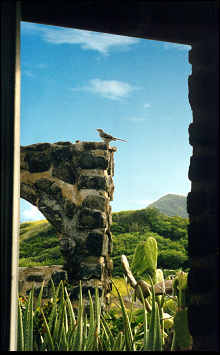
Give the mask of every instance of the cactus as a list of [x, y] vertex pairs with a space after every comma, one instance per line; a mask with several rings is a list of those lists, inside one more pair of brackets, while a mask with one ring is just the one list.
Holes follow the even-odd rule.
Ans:
[[184, 309], [187, 305], [188, 290], [187, 286], [187, 282], [188, 274], [182, 271], [178, 271], [180, 272], [177, 272], [176, 276], [173, 282], [173, 286], [174, 294], [175, 295], [177, 296], [178, 304], [178, 308], [180, 309]]
[[162, 269], [156, 269], [156, 283], [163, 282], [164, 282], [164, 275]]
[[137, 279], [141, 278], [139, 277], [145, 278], [149, 283], [149, 277], [146, 275], [149, 274], [153, 281], [153, 283], [156, 283], [156, 279], [157, 259], [158, 253], [157, 244], [156, 240], [152, 237], [148, 237], [146, 241], [143, 241], [138, 244], [135, 250], [135, 251], [131, 266], [132, 271]]
[[171, 349], [172, 351], [185, 350], [191, 350], [192, 348], [192, 338], [189, 332], [188, 325], [187, 309], [182, 309], [178, 311], [177, 311], [174, 318], [174, 333], [172, 345]]
[[173, 284], [174, 295], [178, 296], [177, 297], [178, 304], [176, 313], [174, 317], [174, 333], [172, 345], [171, 350], [175, 351], [182, 350], [192, 350], [192, 337], [190, 334], [188, 326], [187, 303], [188, 291], [187, 284], [187, 280], [188, 274], [180, 270], [176, 275]]
[[[140, 286], [142, 297], [145, 299], [143, 303], [146, 309], [152, 316], [151, 318], [152, 324], [156, 324], [156, 318], [159, 325], [157, 325], [157, 329], [160, 329], [160, 339], [161, 343], [157, 347], [161, 349], [165, 344], [165, 340], [168, 336], [164, 330], [174, 329], [174, 333], [171, 350], [175, 351], [182, 350], [192, 350], [192, 338], [189, 332], [188, 325], [187, 311], [188, 293], [187, 280], [188, 274], [182, 271], [178, 271], [175, 278], [172, 283], [173, 293], [172, 299], [166, 300], [164, 275], [162, 270], [157, 268], [157, 241], [152, 237], [150, 237], [145, 241], [140, 242], [136, 247], [132, 262], [131, 269], [134, 274], [134, 277], [129, 269], [129, 279], [133, 288], [135, 288], [137, 297], [140, 298], [138, 291]], [[161, 295], [156, 296], [154, 292], [155, 283], [157, 287], [163, 287]], [[166, 310], [170, 308], [172, 315], [164, 312], [164, 306]], [[152, 332], [149, 338], [150, 340], [155, 332], [151, 329]], [[128, 268], [125, 268], [125, 270], [128, 276]], [[150, 342], [150, 349], [152, 348], [152, 344]], [[135, 277], [139, 280], [136, 282]], [[151, 293], [153, 290], [153, 296]], [[156, 317], [154, 321], [154, 316]]]

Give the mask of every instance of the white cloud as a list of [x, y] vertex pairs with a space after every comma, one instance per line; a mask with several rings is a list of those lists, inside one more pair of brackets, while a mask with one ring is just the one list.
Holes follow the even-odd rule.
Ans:
[[37, 65], [32, 66], [27, 63], [23, 63], [23, 67], [21, 71], [22, 75], [24, 75], [30, 78], [35, 78], [36, 76], [37, 75], [33, 72], [37, 69], [41, 69], [40, 70], [47, 68], [47, 64], [43, 63], [35, 64]]
[[31, 206], [27, 208], [22, 211], [21, 212], [21, 220], [24, 221], [33, 221], [45, 219], [45, 218], [41, 212], [36, 207], [32, 205], [33, 206]]
[[129, 48], [130, 46], [139, 42], [140, 39], [123, 36], [95, 32], [75, 29], [65, 28], [61, 28], [49, 26], [39, 25], [31, 23], [22, 22], [22, 26], [21, 26], [23, 34], [28, 34], [32, 35], [36, 34], [40, 34], [40, 35], [44, 41], [58, 45], [61, 44], [78, 44], [84, 50], [94, 50], [106, 55], [112, 48], [116, 48], [120, 50], [123, 48]]
[[177, 49], [183, 51], [189, 51], [191, 49], [191, 45], [187, 45], [175, 43], [165, 43], [164, 45], [163, 43], [163, 48], [167, 50], [172, 49]]
[[131, 203], [141, 207], [144, 208], [148, 206], [150, 204], [156, 201], [154, 200], [141, 199], [139, 200], [134, 200], [130, 201]]
[[22, 73], [26, 76], [32, 78], [36, 77], [35, 76], [31, 70], [23, 70]]
[[136, 122], [136, 123], [145, 121], [146, 119], [142, 117], [129, 117], [131, 118], [127, 118], [127, 120], [132, 122]]
[[40, 63], [36, 65], [36, 68], [40, 69], [44, 69], [47, 68], [47, 64], [43, 63]]
[[120, 99], [128, 97], [130, 93], [138, 88], [131, 85], [125, 82], [118, 81], [114, 80], [102, 80], [97, 78], [89, 81], [89, 83], [87, 86], [79, 88], [74, 88], [71, 90], [75, 91], [82, 90], [91, 92], [95, 94], [98, 94], [106, 98], [113, 100], [120, 100]]
[[150, 108], [151, 106], [151, 104], [147, 103], [145, 105], [144, 103], [144, 108]]
[[47, 28], [43, 26], [45, 25], [39, 25], [35, 23], [25, 22], [21, 22], [21, 32], [24, 34], [36, 34], [44, 30], [45, 29]]

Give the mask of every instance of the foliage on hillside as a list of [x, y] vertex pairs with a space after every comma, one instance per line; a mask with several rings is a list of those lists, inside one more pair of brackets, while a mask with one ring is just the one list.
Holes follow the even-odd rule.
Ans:
[[54, 229], [49, 222], [44, 220], [40, 221], [22, 223], [20, 226], [20, 238], [19, 261], [19, 265], [24, 267], [28, 266], [57, 265], [62, 265], [64, 262], [59, 246], [59, 242]]
[[188, 220], [180, 217], [169, 217], [160, 213], [157, 209], [148, 207], [150, 208], [133, 211], [122, 211], [124, 212], [113, 213], [112, 220], [113, 245], [114, 245], [112, 256], [114, 264], [114, 276], [122, 276], [120, 256], [125, 253], [130, 263], [136, 246], [141, 241], [146, 240], [149, 236], [153, 236], [156, 240], [158, 245], [158, 267], [167, 269], [188, 268], [187, 243], [187, 228]]
[[[188, 267], [187, 246], [187, 228], [188, 220], [180, 217], [169, 217], [162, 214], [155, 208], [141, 209], [143, 210], [127, 211], [113, 213], [112, 217], [113, 251], [111, 256], [113, 260], [114, 264], [113, 276], [118, 276], [122, 277], [122, 271], [120, 258], [122, 254], [126, 254], [130, 263], [134, 252], [135, 248], [139, 242], [147, 239], [147, 237], [152, 236], [156, 239], [158, 247], [158, 268], [175, 269], [182, 267], [184, 269]], [[20, 261], [19, 266], [58, 265], [62, 265], [64, 262], [59, 246], [59, 242], [54, 229], [48, 221], [39, 221], [35, 222], [22, 223], [20, 227]]]

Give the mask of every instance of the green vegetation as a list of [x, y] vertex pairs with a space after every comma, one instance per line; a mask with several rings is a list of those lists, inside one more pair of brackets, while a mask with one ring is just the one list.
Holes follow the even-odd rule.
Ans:
[[42, 219], [42, 221], [23, 223], [20, 226], [20, 235], [19, 266], [21, 267], [58, 265], [63, 265], [64, 261], [61, 253], [59, 245], [59, 241], [57, 237], [54, 229], [48, 221]]
[[[111, 255], [114, 264], [113, 277], [123, 277], [120, 258], [124, 253], [130, 263], [136, 247], [140, 241], [144, 241], [150, 236], [154, 238], [157, 242], [158, 250], [158, 256], [157, 263], [159, 268], [166, 269], [176, 269], [180, 268], [184, 269], [188, 268], [187, 243], [187, 229], [188, 219], [177, 217], [169, 217], [160, 213], [157, 209], [148, 207], [146, 209], [113, 213], [112, 218], [113, 221], [111, 230], [113, 237], [113, 251]], [[44, 220], [35, 222], [22, 223], [20, 227], [20, 259], [19, 266], [59, 265], [63, 265], [64, 261], [59, 246], [59, 242], [54, 229], [49, 222]]]
[[122, 254], [126, 255], [129, 262], [131, 262], [135, 249], [139, 242], [146, 241], [148, 237], [152, 237], [157, 241], [158, 251], [158, 256], [157, 263], [159, 268], [166, 269], [176, 269], [180, 268], [185, 269], [189, 267], [187, 251], [187, 231], [188, 219], [177, 217], [169, 217], [161, 213], [155, 208], [149, 208], [133, 211], [126, 211], [115, 213], [113, 213], [112, 219], [113, 247], [112, 257], [114, 265], [113, 277], [114, 276], [122, 277], [122, 272], [120, 263], [120, 258]]
[[[131, 268], [126, 260], [126, 256], [123, 255], [122, 260], [123, 268], [126, 275], [125, 280], [128, 280], [133, 289], [133, 294], [142, 301], [142, 304], [146, 306], [146, 311], [143, 309], [138, 311], [134, 311], [135, 315], [139, 314], [139, 319], [145, 320], [149, 325], [148, 333], [152, 335], [152, 345], [155, 341], [156, 334], [160, 333], [160, 346], [152, 350], [171, 350], [175, 351], [188, 350], [192, 349], [192, 338], [189, 332], [187, 314], [187, 309], [189, 302], [189, 296], [187, 284], [187, 280], [188, 274], [180, 270], [175, 273], [175, 277], [172, 283], [172, 295], [166, 293], [167, 289], [163, 271], [157, 268], [157, 241], [152, 237], [148, 237], [146, 241], [142, 241], [137, 245], [132, 259]], [[157, 329], [151, 330], [152, 322], [152, 318], [154, 323], [157, 318], [158, 324]], [[165, 288], [158, 293], [158, 288], [162, 283]], [[151, 314], [151, 321], [147, 320]], [[140, 289], [143, 292], [140, 295]]]
[[[147, 295], [142, 285], [138, 283], [132, 293], [129, 285], [124, 286], [117, 280], [113, 284], [117, 301], [117, 309], [113, 307], [107, 311], [101, 308], [103, 293], [100, 298], [96, 287], [94, 299], [88, 290], [89, 304], [89, 312], [85, 308], [85, 301], [82, 296], [81, 282], [78, 302], [72, 303], [68, 291], [68, 285], [62, 280], [56, 289], [51, 279], [52, 297], [47, 303], [42, 304], [43, 282], [38, 298], [34, 301], [34, 287], [27, 297], [20, 297], [18, 304], [18, 351], [165, 351], [170, 351], [192, 350], [192, 338], [188, 330], [187, 309], [187, 274], [181, 271], [177, 272], [173, 284], [173, 292], [172, 296], [164, 294], [159, 296], [155, 294], [154, 287], [155, 283], [164, 279], [163, 272], [157, 268], [157, 241], [150, 236], [146, 241], [137, 245], [132, 262], [133, 270], [139, 277], [144, 274], [149, 283]], [[126, 308], [124, 298], [117, 286], [123, 286], [123, 294], [127, 289], [127, 295], [130, 299], [130, 305]], [[135, 295], [142, 301], [142, 309], [135, 310], [133, 306]], [[149, 246], [154, 249], [153, 256], [148, 253]], [[138, 262], [141, 256], [144, 261], [144, 266]], [[155, 276], [154, 283], [150, 275]]]
[[162, 350], [162, 339], [160, 329], [160, 323], [159, 314], [154, 295], [152, 303], [156, 307], [152, 307], [152, 311], [147, 321], [147, 311], [143, 302], [144, 320], [141, 324], [132, 322], [132, 309], [128, 312], [120, 293], [116, 288], [120, 306], [120, 310], [122, 315], [122, 329], [118, 331], [118, 324], [109, 312], [101, 311], [102, 298], [98, 296], [98, 289], [96, 289], [95, 296], [93, 300], [89, 292], [89, 314], [85, 310], [84, 301], [82, 297], [82, 289], [80, 283], [80, 291], [77, 312], [73, 307], [67, 290], [62, 281], [56, 289], [52, 283], [53, 296], [48, 304], [43, 305], [42, 301], [43, 283], [37, 302], [36, 306], [34, 306], [34, 288], [29, 294], [28, 298], [20, 298], [18, 304], [18, 351], [133, 351], [137, 350], [142, 351], [146, 350], [151, 351]]

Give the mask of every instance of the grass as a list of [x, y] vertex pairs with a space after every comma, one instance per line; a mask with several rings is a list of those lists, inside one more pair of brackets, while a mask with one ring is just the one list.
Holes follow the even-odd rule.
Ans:
[[43, 230], [46, 230], [46, 228], [44, 227], [48, 226], [48, 228], [51, 228], [50, 225], [47, 220], [40, 220], [38, 221], [21, 223], [20, 226], [20, 242], [36, 235]]
[[[127, 296], [128, 294], [131, 290], [132, 289], [130, 285], [127, 285], [124, 279], [125, 278], [112, 278], [113, 283], [115, 284], [121, 295], [122, 296]], [[118, 295], [118, 294], [114, 286], [113, 285], [112, 293], [111, 291], [112, 296], [117, 297]]]
[[64, 260], [60, 250], [59, 241], [56, 235], [56, 232], [49, 222], [45, 220], [23, 223], [20, 226], [20, 253], [19, 266], [22, 267], [41, 266], [60, 265], [64, 265]]

